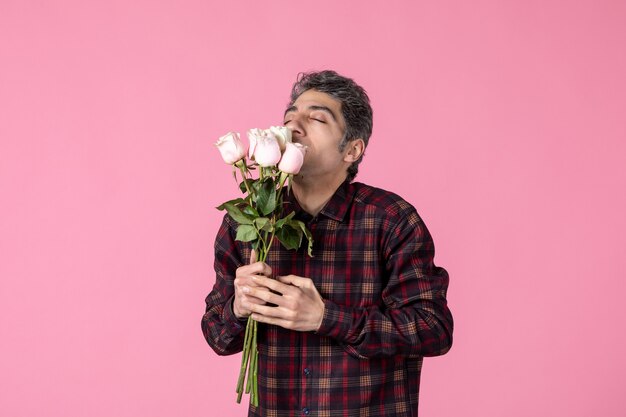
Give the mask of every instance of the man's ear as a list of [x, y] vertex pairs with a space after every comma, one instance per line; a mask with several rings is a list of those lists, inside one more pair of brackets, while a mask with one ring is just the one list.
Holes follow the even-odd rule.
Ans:
[[365, 148], [365, 144], [363, 140], [359, 138], [353, 140], [348, 143], [344, 152], [344, 161], [352, 163], [358, 161], [364, 153]]

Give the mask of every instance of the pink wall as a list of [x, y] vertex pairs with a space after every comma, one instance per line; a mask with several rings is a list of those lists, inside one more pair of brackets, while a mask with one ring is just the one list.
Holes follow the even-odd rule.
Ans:
[[238, 357], [218, 358], [204, 342], [199, 328], [205, 297], [213, 284], [212, 243], [221, 215], [213, 208], [236, 192], [229, 173], [212, 144], [223, 132], [280, 123], [290, 86], [299, 70], [333, 68], [354, 78], [369, 90], [375, 111], [374, 133], [359, 179], [397, 192], [417, 206], [436, 239], [439, 263], [451, 272], [449, 299], [456, 319], [456, 342], [448, 356], [425, 360], [421, 405], [423, 416], [622, 416], [626, 414], [625, 256], [626, 206], [626, 3], [619, 1], [386, 1], [375, 7], [362, 1], [271, 2], [237, 1], [62, 1], [54, 2], [2, 0], [0, 11], [0, 416], [244, 416], [245, 406], [234, 403]]

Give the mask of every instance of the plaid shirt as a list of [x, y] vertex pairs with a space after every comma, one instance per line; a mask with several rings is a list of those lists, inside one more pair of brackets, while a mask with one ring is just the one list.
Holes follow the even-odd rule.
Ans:
[[[313, 257], [307, 257], [304, 246], [297, 251], [286, 251], [278, 242], [272, 247], [267, 260], [275, 275], [293, 274], [311, 278], [325, 302], [323, 322], [317, 332], [297, 332], [270, 325], [259, 325], [258, 336], [259, 362], [259, 407], [250, 406], [249, 415], [266, 417], [295, 416], [417, 416], [420, 375], [423, 357], [445, 354], [451, 346], [453, 323], [446, 299], [448, 272], [433, 264], [434, 246], [430, 234], [413, 206], [395, 194], [358, 183], [345, 182], [318, 215], [313, 218], [301, 209], [293, 197], [287, 203], [308, 226], [314, 238]], [[234, 240], [237, 224], [226, 215], [215, 242], [215, 268], [217, 275], [215, 286], [206, 299], [206, 312], [203, 317], [202, 328], [207, 342], [221, 356], [242, 351], [245, 322], [237, 319], [232, 310], [234, 277], [236, 268], [246, 263], [250, 255], [250, 245]]]

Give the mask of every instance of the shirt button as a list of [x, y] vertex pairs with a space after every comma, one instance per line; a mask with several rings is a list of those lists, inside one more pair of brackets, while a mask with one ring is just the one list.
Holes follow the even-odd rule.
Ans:
[[310, 412], [310, 410], [306, 407], [302, 409], [302, 412], [304, 415], [308, 415]]
[[309, 376], [311, 372], [309, 368], [307, 367], [306, 369], [305, 367], [303, 371], [306, 376]]

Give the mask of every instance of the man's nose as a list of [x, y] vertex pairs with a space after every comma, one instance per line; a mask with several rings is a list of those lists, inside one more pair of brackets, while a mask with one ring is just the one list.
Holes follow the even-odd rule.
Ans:
[[292, 132], [292, 137], [300, 137], [305, 135], [305, 132], [303, 124], [300, 117], [296, 116], [294, 116], [288, 125]]

